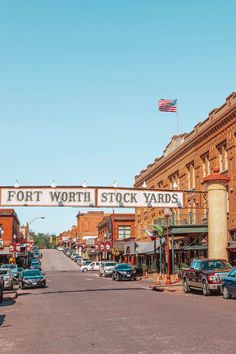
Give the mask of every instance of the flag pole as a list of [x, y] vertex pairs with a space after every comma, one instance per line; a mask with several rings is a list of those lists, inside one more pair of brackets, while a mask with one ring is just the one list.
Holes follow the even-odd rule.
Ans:
[[177, 102], [176, 107], [176, 119], [177, 131], [177, 135], [179, 135], [179, 124], [178, 109], [178, 99], [177, 101], [176, 104]]

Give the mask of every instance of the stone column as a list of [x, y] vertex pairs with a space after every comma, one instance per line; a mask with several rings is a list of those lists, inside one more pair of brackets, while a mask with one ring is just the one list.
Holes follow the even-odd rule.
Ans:
[[204, 180], [204, 184], [205, 182], [207, 186], [208, 198], [208, 258], [215, 259], [217, 258], [222, 259], [228, 259], [227, 248], [228, 241], [227, 222], [227, 194], [226, 185], [230, 179], [227, 175], [223, 175], [219, 173], [219, 168], [215, 167], [213, 170], [214, 173], [208, 176]]

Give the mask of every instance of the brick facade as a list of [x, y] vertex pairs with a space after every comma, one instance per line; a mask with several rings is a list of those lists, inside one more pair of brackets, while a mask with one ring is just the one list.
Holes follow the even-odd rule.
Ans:
[[13, 240], [13, 235], [16, 235], [16, 240], [14, 241], [18, 242], [19, 241], [20, 231], [20, 223], [17, 215], [14, 210], [15, 209], [0, 209], [0, 224], [2, 227], [3, 232], [2, 239], [4, 243], [4, 247], [8, 247], [12, 242]]
[[[174, 211], [175, 224], [188, 223], [191, 215], [192, 222], [200, 224], [207, 221], [207, 203], [206, 196], [202, 193], [198, 193], [195, 191], [204, 191], [203, 180], [206, 176], [213, 172], [213, 168], [219, 166], [221, 174], [228, 174], [230, 178], [228, 186], [228, 220], [229, 242], [236, 236], [236, 126], [236, 93], [232, 93], [221, 107], [212, 110], [206, 120], [197, 124], [191, 133], [174, 136], [161, 157], [156, 158], [154, 162], [150, 164], [135, 177], [135, 188], [141, 188], [144, 181], [150, 189], [171, 189], [187, 190], [188, 192], [184, 194], [184, 209]], [[163, 210], [152, 208], [140, 208], [136, 210], [136, 234], [138, 239], [143, 240], [144, 236], [141, 229], [152, 223], [156, 220], [163, 218]]]

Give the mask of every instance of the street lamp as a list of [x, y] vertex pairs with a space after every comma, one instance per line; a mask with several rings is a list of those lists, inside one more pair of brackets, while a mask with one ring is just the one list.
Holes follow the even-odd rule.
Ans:
[[40, 219], [45, 219], [45, 217], [43, 216], [39, 216], [41, 217], [37, 217], [32, 220], [28, 223], [28, 225], [32, 224], [35, 220]]
[[166, 281], [166, 285], [171, 284], [170, 273], [170, 258], [169, 245], [168, 224], [169, 218], [172, 214], [170, 208], [165, 208], [164, 211], [164, 215], [166, 219], [166, 245], [167, 263], [167, 270]]

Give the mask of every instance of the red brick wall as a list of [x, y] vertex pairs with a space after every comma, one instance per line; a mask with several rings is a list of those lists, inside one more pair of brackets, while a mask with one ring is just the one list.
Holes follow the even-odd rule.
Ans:
[[9, 246], [10, 243], [12, 243], [12, 236], [15, 234], [17, 237], [18, 240], [19, 236], [19, 221], [17, 216], [13, 209], [0, 209], [0, 223], [4, 232], [2, 238], [4, 242], [4, 246]]

